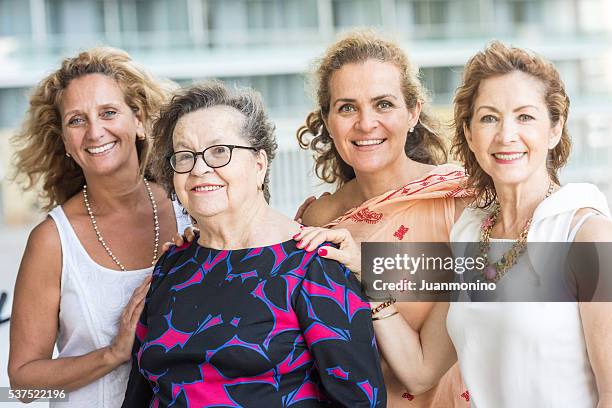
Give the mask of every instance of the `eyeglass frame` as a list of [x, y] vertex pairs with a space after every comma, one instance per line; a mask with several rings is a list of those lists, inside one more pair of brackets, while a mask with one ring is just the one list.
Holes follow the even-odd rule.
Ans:
[[[233, 155], [233, 150], [237, 148], [242, 149], [247, 149], [256, 152], [260, 150], [251, 146], [247, 146], [227, 144], [216, 144], [210, 146], [206, 148], [200, 152], [188, 150], [182, 150], [174, 152], [170, 155], [166, 157], [173, 171], [178, 174], [185, 174], [190, 173], [194, 169], [197, 162], [198, 156], [201, 156], [205, 164], [210, 168], [215, 168], [213, 169], [221, 168], [227, 166], [231, 162]], [[207, 150], [221, 146], [229, 148], [230, 152], [228, 162], [220, 166], [213, 166], [209, 165], [204, 156], [204, 154]], [[180, 172], [176, 170], [172, 164], [172, 157], [179, 153], [191, 153], [194, 157], [193, 162], [193, 166], [188, 171], [184, 171]]]

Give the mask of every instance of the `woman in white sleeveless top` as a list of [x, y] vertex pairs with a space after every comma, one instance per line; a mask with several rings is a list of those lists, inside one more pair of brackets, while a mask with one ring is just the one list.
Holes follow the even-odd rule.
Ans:
[[[588, 184], [570, 184], [560, 188], [557, 171], [567, 160], [571, 146], [566, 126], [569, 101], [558, 73], [552, 64], [523, 50], [494, 42], [466, 63], [462, 84], [455, 95], [455, 148], [469, 175], [468, 186], [474, 189], [478, 201], [463, 212], [451, 231], [451, 240], [458, 242], [481, 242], [506, 241], [505, 253], [495, 246], [487, 253], [489, 265], [483, 272], [482, 280], [496, 282], [499, 287], [520, 279], [526, 263], [538, 264], [523, 251], [528, 242], [612, 242], [612, 223], [606, 199], [595, 186]], [[412, 393], [420, 393], [431, 387], [457, 358], [473, 407], [583, 407], [612, 407], [612, 303], [583, 303], [569, 302], [452, 303], [437, 303], [419, 334], [396, 317], [393, 304], [384, 308], [388, 311], [375, 327], [378, 345], [383, 355], [402, 355], [403, 366], [396, 368], [402, 381]], [[324, 237], [342, 244], [341, 251], [334, 250], [329, 254], [348, 265], [358, 263], [358, 251], [349, 235]], [[599, 252], [599, 262], [610, 262], [610, 254]]]
[[[40, 181], [46, 208], [51, 215], [32, 230], [17, 277], [11, 324], [9, 375], [12, 389], [64, 389], [69, 399], [56, 405], [75, 407], [116, 407], [121, 405], [125, 390], [136, 323], [141, 311], [152, 268], [160, 251], [159, 242], [168, 241], [177, 230], [177, 212], [161, 187], [144, 178], [150, 142], [148, 136], [152, 120], [167, 95], [165, 87], [133, 63], [125, 52], [109, 48], [95, 48], [63, 61], [59, 69], [43, 79], [33, 91], [28, 112], [21, 130], [13, 139], [17, 150], [17, 170], [33, 184]], [[59, 357], [51, 359], [56, 341]]]
[[[474, 404], [479, 407], [499, 406], [504, 407], [596, 407], [598, 403], [598, 388], [589, 353], [594, 350], [593, 357], [609, 351], [610, 345], [602, 342], [611, 334], [603, 332], [603, 327], [593, 327], [596, 319], [586, 310], [586, 321], [582, 317], [583, 311], [592, 305], [574, 302], [457, 302], [450, 305], [447, 320], [447, 329], [456, 351], [461, 369]], [[526, 242], [566, 242], [583, 241], [589, 227], [587, 223], [610, 215], [605, 197], [594, 185], [583, 183], [565, 185], [541, 202], [536, 208]], [[451, 240], [457, 242], [478, 241], [482, 222], [490, 215], [489, 211], [471, 208], [465, 210], [451, 234]], [[528, 259], [532, 253], [524, 253], [504, 278], [498, 282], [498, 288], [507, 283], [515, 287], [529, 288], [520, 282], [510, 280], [520, 275], [511, 273], [528, 271], [528, 264], [537, 265], [537, 259]], [[491, 259], [499, 259], [502, 253], [493, 254], [496, 245], [489, 254]], [[600, 330], [603, 338], [595, 338], [595, 333]], [[595, 359], [594, 364], [607, 362]], [[500, 239], [491, 238], [491, 241], [507, 241]], [[599, 379], [603, 386], [605, 375]]]
[[[494, 267], [485, 271], [484, 278], [496, 282], [502, 290], [505, 285], [529, 289], [527, 264], [534, 265], [536, 275], [544, 273], [536, 254], [522, 252], [530, 242], [583, 242], [612, 241], [612, 224], [606, 199], [595, 186], [588, 184], [570, 184], [559, 188], [558, 169], [566, 163], [570, 150], [570, 141], [566, 126], [570, 102], [558, 73], [552, 64], [523, 50], [494, 43], [470, 60], [465, 68], [463, 82], [455, 96], [455, 128], [454, 147], [470, 175], [468, 182], [479, 198], [475, 207], [466, 209], [451, 232], [451, 242], [507, 242], [491, 248], [487, 258]], [[612, 406], [612, 361], [609, 348], [612, 343], [611, 304], [567, 302], [458, 302], [450, 304], [446, 324], [474, 407], [594, 407]], [[515, 262], [508, 260], [512, 250], [519, 254]]]

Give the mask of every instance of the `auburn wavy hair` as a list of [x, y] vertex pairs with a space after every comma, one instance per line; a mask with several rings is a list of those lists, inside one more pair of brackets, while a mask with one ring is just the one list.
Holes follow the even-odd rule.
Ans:
[[81, 52], [75, 57], [64, 59], [60, 68], [46, 77], [32, 90], [29, 102], [29, 107], [20, 129], [11, 139], [16, 151], [14, 159], [15, 173], [11, 179], [21, 181], [26, 191], [41, 182], [41, 195], [43, 209], [47, 211], [57, 205], [62, 205], [82, 188], [85, 182], [82, 170], [73, 159], [67, 158], [62, 137], [62, 122], [59, 108], [63, 92], [74, 79], [90, 74], [102, 74], [114, 79], [124, 93], [126, 103], [139, 117], [145, 129], [145, 139], [136, 141], [140, 170], [143, 174], [147, 173], [148, 159], [151, 144], [150, 135], [152, 122], [173, 86], [171, 82], [157, 80], [135, 63], [125, 51], [108, 47], [97, 47]]
[[[401, 75], [400, 81], [404, 100], [408, 109], [414, 108], [419, 100], [424, 104], [427, 100], [427, 94], [418, 77], [417, 72], [411, 65], [406, 55], [396, 43], [384, 39], [371, 30], [358, 30], [350, 32], [329, 47], [324, 54], [316, 63], [314, 76], [316, 100], [319, 107], [308, 115], [304, 124], [297, 130], [297, 138], [301, 148], [314, 150], [314, 154], [316, 175], [325, 182], [341, 185], [355, 177], [354, 169], [342, 159], [336, 149], [323, 120], [328, 116], [330, 108], [330, 80], [334, 72], [351, 63], [362, 63], [372, 59], [393, 64], [397, 67]], [[441, 135], [440, 124], [424, 106], [413, 132], [408, 135], [404, 149], [407, 156], [415, 161], [431, 164], [445, 162], [447, 157], [444, 143]]]
[[548, 153], [547, 168], [551, 179], [558, 184], [558, 170], [566, 164], [571, 150], [571, 142], [567, 127], [570, 101], [559, 73], [552, 63], [536, 54], [520, 48], [507, 46], [498, 41], [493, 41], [484, 50], [479, 52], [468, 61], [464, 68], [462, 82], [456, 91], [454, 98], [454, 118], [453, 122], [454, 132], [451, 151], [463, 164], [468, 175], [467, 185], [475, 191], [476, 204], [484, 209], [496, 201], [497, 196], [492, 179], [479, 165], [474, 154], [469, 148], [463, 127], [469, 128], [474, 112], [474, 106], [480, 84], [486, 79], [519, 71], [538, 79], [543, 84], [543, 95], [552, 125], [557, 124], [562, 118], [563, 122], [562, 134], [559, 143]]

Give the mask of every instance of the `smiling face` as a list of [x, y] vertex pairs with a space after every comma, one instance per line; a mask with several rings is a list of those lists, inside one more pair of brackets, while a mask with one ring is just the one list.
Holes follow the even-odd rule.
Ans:
[[100, 175], [107, 175], [128, 165], [138, 169], [138, 159], [135, 141], [137, 132], [143, 132], [143, 127], [138, 117], [126, 103], [124, 95], [116, 81], [109, 77], [101, 74], [90, 74], [72, 80], [64, 91], [60, 103], [60, 111], [62, 122], [62, 136], [66, 150], [83, 170], [85, 176]]
[[[199, 155], [191, 172], [184, 174], [174, 173], [174, 186], [178, 199], [188, 212], [200, 223], [206, 218], [222, 214], [228, 215], [240, 213], [247, 206], [251, 205], [259, 194], [258, 187], [262, 185], [267, 167], [265, 155], [261, 150], [257, 155], [251, 150], [237, 148], [233, 150], [230, 162], [225, 166], [218, 168], [210, 168]], [[249, 146], [248, 142], [242, 135], [242, 128], [245, 118], [238, 110], [224, 105], [194, 111], [181, 117], [176, 124], [173, 135], [173, 150], [199, 152], [213, 145], [222, 144]]]
[[342, 159], [354, 169], [356, 173], [373, 173], [400, 164], [407, 159], [404, 149], [409, 129], [416, 124], [420, 110], [420, 104], [410, 111], [406, 106], [401, 89], [401, 77], [399, 69], [391, 63], [374, 60], [368, 60], [362, 63], [348, 63], [332, 74], [330, 81], [330, 111], [324, 122]]
[[544, 85], [540, 80], [522, 72], [516, 71], [511, 73], [483, 80], [479, 86], [471, 122], [464, 129], [468, 144], [480, 166], [493, 179], [497, 189], [502, 185], [515, 185], [548, 176], [546, 164], [549, 149], [554, 148], [560, 139], [563, 126], [562, 120], [555, 124], [551, 122], [548, 109], [544, 99]]

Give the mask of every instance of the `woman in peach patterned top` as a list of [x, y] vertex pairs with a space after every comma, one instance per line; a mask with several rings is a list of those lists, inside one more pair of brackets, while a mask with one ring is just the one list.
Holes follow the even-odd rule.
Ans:
[[[369, 32], [354, 32], [332, 45], [319, 63], [317, 97], [319, 108], [308, 116], [306, 124], [297, 132], [301, 147], [314, 149], [317, 175], [324, 181], [338, 184], [338, 190], [309, 204], [301, 216], [304, 225], [348, 229], [357, 241], [447, 241], [451, 227], [465, 205], [460, 198], [468, 195], [462, 186], [465, 179], [464, 170], [454, 165], [435, 165], [446, 160], [445, 150], [434, 119], [422, 110], [425, 93], [405, 54], [396, 44], [384, 40]], [[463, 386], [457, 366], [453, 367], [432, 390], [414, 397], [395, 375], [403, 363], [381, 349], [389, 407], [403, 406], [418, 407], [468, 407], [469, 395]], [[398, 308], [405, 322], [416, 330], [420, 329], [433, 304], [422, 302], [401, 304]], [[306, 229], [295, 238], [305, 240], [297, 245], [313, 250], [306, 244], [310, 230]], [[380, 334], [375, 320], [376, 336]]]
[[463, 186], [466, 177], [464, 171], [461, 167], [451, 164], [446, 164], [433, 167], [431, 172], [397, 189], [392, 190], [373, 198], [350, 210], [324, 226], [328, 228], [347, 228], [355, 240], [359, 242], [379, 242], [384, 241], [397, 242], [401, 241], [416, 242], [446, 242], [455, 219], [455, 198], [466, 197], [467, 193]]

